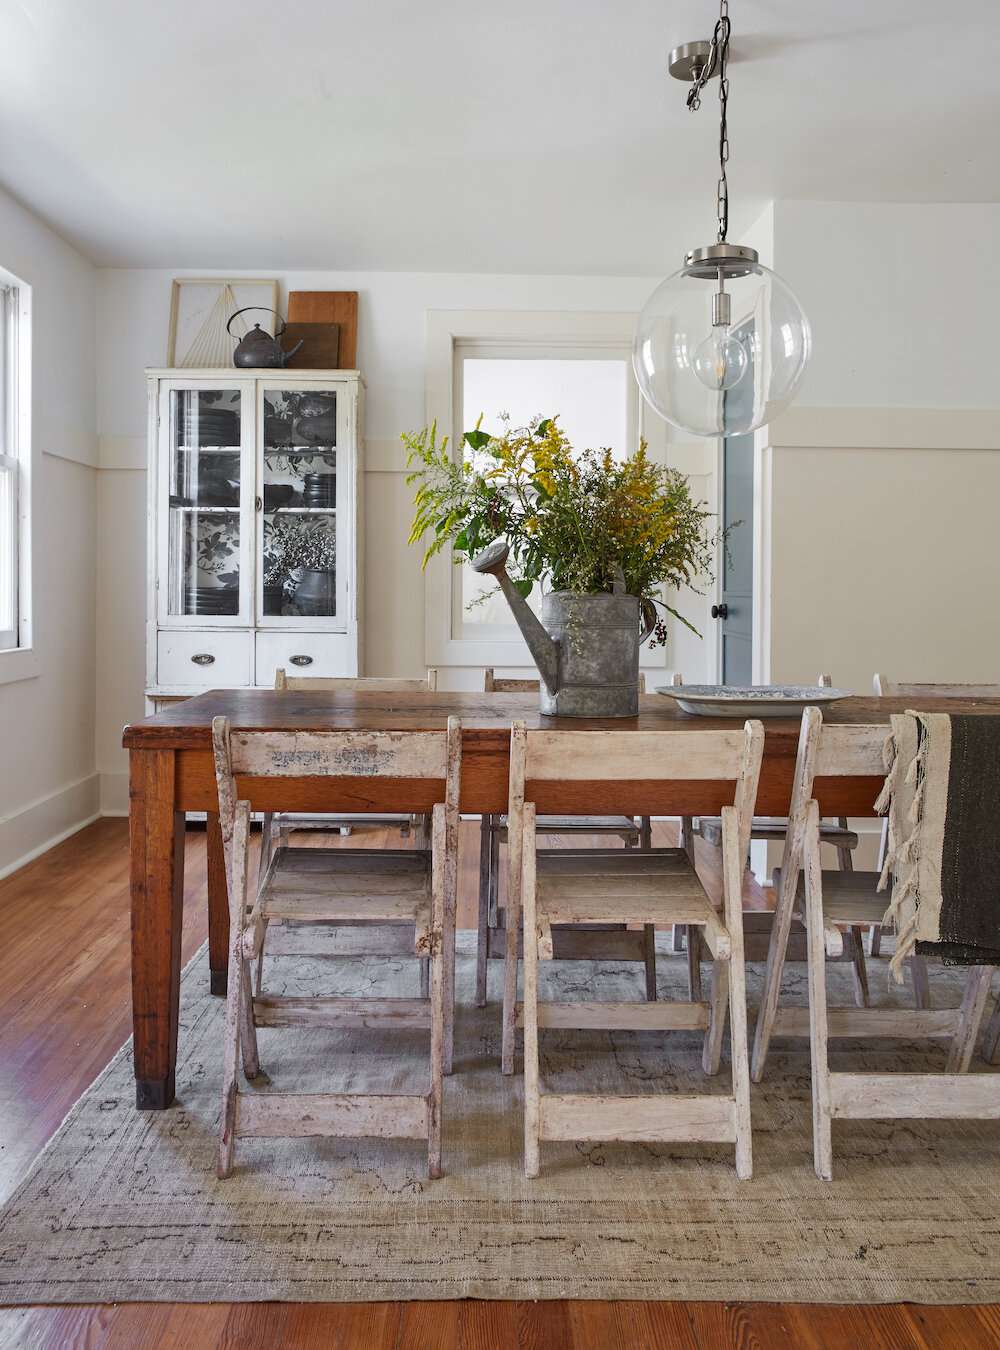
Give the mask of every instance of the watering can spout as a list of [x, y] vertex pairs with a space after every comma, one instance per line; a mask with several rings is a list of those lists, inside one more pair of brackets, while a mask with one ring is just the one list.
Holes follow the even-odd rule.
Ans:
[[475, 571], [495, 577], [503, 592], [535, 662], [549, 695], [554, 697], [559, 687], [559, 642], [551, 637], [511, 580], [504, 566], [510, 551], [504, 540], [497, 540], [473, 559], [471, 565]]

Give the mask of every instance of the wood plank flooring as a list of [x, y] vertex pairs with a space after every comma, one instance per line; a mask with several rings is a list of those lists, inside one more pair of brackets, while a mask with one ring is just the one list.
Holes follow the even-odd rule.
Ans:
[[[346, 1350], [644, 1350], [807, 1347], [811, 1350], [905, 1350], [932, 1347], [993, 1350], [1000, 1344], [1000, 1311], [997, 1307], [851, 1306], [560, 1301], [534, 1303], [458, 1301], [449, 1303], [311, 1304], [143, 1304], [0, 1309], [0, 1350], [111, 1350], [212, 1350], [224, 1347], [255, 1350], [325, 1347]], [[0, 884], [0, 949], [4, 954], [0, 999], [0, 1200], [10, 1194], [73, 1104], [130, 1033], [127, 822], [108, 819], [93, 824]], [[192, 956], [207, 936], [204, 832], [191, 828], [187, 837], [184, 960]], [[471, 927], [475, 913], [478, 825], [462, 824], [460, 924]], [[388, 837], [381, 832], [358, 831], [346, 845], [376, 846]], [[763, 907], [766, 897], [750, 882], [744, 901], [751, 907]], [[710, 889], [714, 878], [713, 856], [706, 852], [699, 861]], [[667, 826], [658, 827], [658, 843], [673, 842]]]

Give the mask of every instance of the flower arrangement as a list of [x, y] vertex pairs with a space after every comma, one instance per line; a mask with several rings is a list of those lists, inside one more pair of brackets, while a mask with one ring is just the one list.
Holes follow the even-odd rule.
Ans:
[[[574, 451], [556, 417], [534, 419], [528, 427], [512, 429], [506, 419], [495, 436], [477, 427], [463, 435], [469, 453], [458, 463], [449, 450], [447, 436], [438, 442], [436, 425], [402, 437], [408, 451], [409, 483], [418, 483], [410, 543], [429, 535], [423, 566], [450, 542], [456, 563], [473, 557], [494, 540], [503, 537], [509, 545], [508, 571], [518, 590], [527, 597], [537, 581], [554, 590], [589, 594], [612, 591], [616, 577], [623, 577], [627, 592], [649, 601], [690, 628], [691, 624], [656, 593], [662, 585], [670, 589], [694, 585], [699, 578], [710, 579], [718, 535], [708, 531], [709, 513], [693, 500], [686, 475], [650, 461], [644, 442], [632, 456], [617, 462], [609, 449]], [[661, 616], [653, 642], [665, 642], [666, 629]]]

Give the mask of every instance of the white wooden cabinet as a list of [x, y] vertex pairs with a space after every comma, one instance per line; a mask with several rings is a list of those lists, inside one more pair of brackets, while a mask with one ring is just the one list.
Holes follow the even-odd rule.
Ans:
[[360, 666], [361, 436], [364, 385], [357, 371], [185, 370], [147, 370], [149, 415], [147, 650], [147, 698], [150, 708], [215, 687], [272, 686], [276, 667], [317, 675], [358, 676]]

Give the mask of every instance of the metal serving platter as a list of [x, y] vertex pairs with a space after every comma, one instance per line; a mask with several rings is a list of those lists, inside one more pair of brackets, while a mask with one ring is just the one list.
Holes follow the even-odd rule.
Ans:
[[655, 692], [675, 699], [682, 711], [695, 715], [718, 717], [793, 717], [806, 707], [830, 703], [850, 696], [850, 691], [820, 686], [756, 686], [746, 687], [715, 685], [679, 685], [658, 687]]

